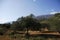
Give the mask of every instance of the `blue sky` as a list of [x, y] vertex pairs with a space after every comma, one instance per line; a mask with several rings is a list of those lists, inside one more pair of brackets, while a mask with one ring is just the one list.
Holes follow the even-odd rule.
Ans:
[[0, 0], [0, 23], [3, 23], [17, 20], [18, 18], [22, 16], [26, 16], [32, 13], [37, 16], [40, 15], [52, 14], [56, 12], [60, 12], [60, 0]]

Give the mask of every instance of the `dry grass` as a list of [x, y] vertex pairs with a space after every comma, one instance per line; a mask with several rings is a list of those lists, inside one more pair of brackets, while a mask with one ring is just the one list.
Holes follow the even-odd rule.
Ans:
[[[16, 37], [18, 38], [12, 38], [8, 35], [7, 34], [0, 36], [0, 40], [25, 40], [26, 38], [20, 36], [24, 36], [20, 34], [17, 34]], [[37, 31], [29, 31], [30, 34], [41, 34], [41, 32]], [[50, 34], [51, 34], [51, 33], [50, 32]], [[57, 35], [57, 34], [56, 33], [56, 35]], [[30, 37], [30, 39], [31, 39], [31, 38]]]
[[9, 36], [5, 35], [1, 36], [0, 35], [0, 40], [10, 40]]

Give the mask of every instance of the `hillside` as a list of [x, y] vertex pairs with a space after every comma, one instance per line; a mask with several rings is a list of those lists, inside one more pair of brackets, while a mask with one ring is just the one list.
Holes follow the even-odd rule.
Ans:
[[55, 15], [52, 14], [48, 14], [44, 15], [40, 15], [35, 18], [39, 19], [48, 19], [53, 16]]

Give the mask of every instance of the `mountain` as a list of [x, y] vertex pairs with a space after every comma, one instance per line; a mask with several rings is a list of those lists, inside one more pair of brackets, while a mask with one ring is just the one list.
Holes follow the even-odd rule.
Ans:
[[55, 15], [51, 14], [48, 14], [46, 15], [40, 15], [35, 18], [37, 19], [47, 19]]

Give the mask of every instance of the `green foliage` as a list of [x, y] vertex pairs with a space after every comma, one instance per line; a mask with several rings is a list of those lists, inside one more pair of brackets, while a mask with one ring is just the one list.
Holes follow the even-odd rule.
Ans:
[[10, 23], [6, 23], [4, 24], [0, 24], [0, 35], [1, 35], [5, 34], [8, 29], [9, 31], [10, 25]]
[[53, 17], [49, 19], [49, 22], [51, 26], [51, 30], [60, 31], [60, 13], [56, 13]]
[[15, 29], [16, 31], [16, 29], [19, 30], [23, 30], [30, 29], [35, 30], [39, 30], [39, 29], [41, 25], [37, 19], [35, 19], [33, 14], [30, 15], [26, 17], [22, 17], [17, 19], [17, 21], [12, 23], [11, 28]]
[[59, 16], [60, 18], [60, 13], [56, 13], [55, 16], [58, 17]]

